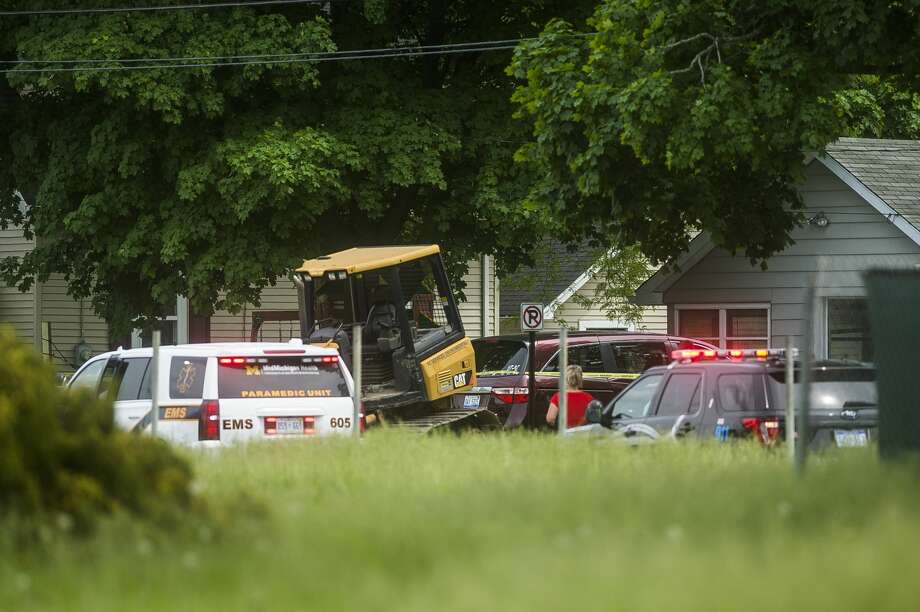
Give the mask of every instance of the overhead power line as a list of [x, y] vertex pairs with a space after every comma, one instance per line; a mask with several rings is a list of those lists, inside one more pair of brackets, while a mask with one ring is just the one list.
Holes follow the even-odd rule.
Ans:
[[[521, 42], [537, 40], [531, 37], [525, 38], [433, 45], [306, 53], [282, 53], [220, 56], [198, 56], [190, 57], [106, 59], [102, 58], [49, 60], [7, 60], [1, 63], [32, 66], [36, 64], [67, 64], [67, 67], [16, 68], [0, 69], [0, 73], [42, 73], [111, 72], [135, 70], [172, 69], [301, 63], [395, 58], [495, 51], [513, 49]], [[595, 33], [579, 33], [571, 35], [578, 37], [593, 36]], [[117, 63], [109, 66], [101, 64]], [[78, 64], [96, 64], [91, 66]]]
[[449, 43], [437, 45], [422, 45], [370, 49], [316, 52], [298, 52], [210, 56], [192, 56], [157, 58], [99, 58], [77, 59], [46, 59], [40, 60], [32, 59], [0, 60], [0, 64], [30, 65], [41, 64], [89, 64], [112, 63], [147, 63], [170, 62], [178, 63], [200, 61], [268, 59], [273, 58], [308, 58], [320, 56], [342, 56], [354, 54], [379, 54], [384, 52], [398, 54], [403, 54], [418, 50], [465, 49], [477, 50], [481, 48], [508, 45], [516, 45], [523, 41], [533, 40], [533, 38], [519, 38], [499, 40], [462, 43]]
[[494, 51], [515, 49], [516, 45], [501, 45], [499, 46], [486, 46], [452, 49], [404, 51], [396, 52], [392, 50], [379, 53], [357, 54], [353, 52], [346, 52], [336, 55], [334, 51], [327, 54], [317, 54], [311, 57], [286, 57], [279, 59], [267, 59], [240, 61], [231, 61], [184, 63], [172, 63], [120, 66], [105, 66], [58, 68], [36, 68], [0, 70], [8, 74], [19, 73], [49, 73], [98, 72], [109, 72], [143, 70], [241, 66], [254, 65], [269, 65], [299, 63], [316, 63], [321, 62], [396, 58]]
[[115, 13], [144, 12], [185, 10], [227, 8], [238, 7], [257, 8], [263, 6], [303, 4], [325, 4], [329, 2], [341, 0], [259, 0], [251, 2], [222, 2], [198, 4], [169, 5], [151, 6], [98, 8], [56, 9], [34, 10], [0, 11], [0, 16], [25, 16]]

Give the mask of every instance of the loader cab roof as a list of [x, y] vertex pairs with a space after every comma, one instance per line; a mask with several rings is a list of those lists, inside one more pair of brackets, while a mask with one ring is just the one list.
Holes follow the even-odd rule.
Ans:
[[344, 272], [349, 275], [388, 267], [440, 253], [439, 245], [414, 245], [408, 246], [357, 247], [318, 257], [304, 262], [295, 272], [313, 277], [322, 277], [328, 272]]

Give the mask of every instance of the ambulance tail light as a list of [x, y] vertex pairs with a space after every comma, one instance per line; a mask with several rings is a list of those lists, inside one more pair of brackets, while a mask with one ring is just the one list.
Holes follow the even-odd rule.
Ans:
[[220, 440], [220, 409], [218, 400], [205, 400], [202, 404], [199, 416], [199, 441], [210, 440]]
[[742, 418], [742, 425], [744, 429], [754, 435], [759, 442], [764, 445], [769, 446], [775, 445], [781, 438], [781, 429], [779, 420], [775, 418]]

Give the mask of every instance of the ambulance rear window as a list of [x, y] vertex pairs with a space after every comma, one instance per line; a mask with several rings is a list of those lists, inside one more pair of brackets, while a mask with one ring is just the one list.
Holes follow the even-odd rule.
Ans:
[[268, 357], [222, 358], [218, 359], [218, 396], [223, 399], [243, 398], [252, 399], [281, 398], [328, 398], [349, 396], [347, 385], [338, 362], [324, 363], [318, 358], [306, 358], [298, 357]]
[[199, 399], [203, 398], [204, 379], [207, 363], [207, 357], [184, 357], [178, 356], [172, 358], [170, 362], [170, 397], [174, 399]]

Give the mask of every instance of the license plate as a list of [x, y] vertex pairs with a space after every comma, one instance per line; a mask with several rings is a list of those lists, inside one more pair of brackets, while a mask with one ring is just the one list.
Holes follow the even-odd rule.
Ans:
[[834, 434], [836, 445], [839, 447], [861, 447], [866, 446], [868, 442], [868, 438], [866, 430], [857, 429], [855, 430], [834, 430]]
[[276, 430], [278, 435], [289, 434], [304, 434], [304, 421], [302, 417], [278, 417], [276, 421]]
[[466, 395], [464, 398], [464, 408], [475, 408], [479, 407], [480, 403], [480, 395]]

